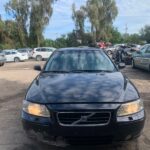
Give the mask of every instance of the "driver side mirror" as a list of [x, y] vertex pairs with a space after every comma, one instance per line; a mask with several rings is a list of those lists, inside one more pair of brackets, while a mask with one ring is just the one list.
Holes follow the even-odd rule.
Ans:
[[34, 70], [39, 71], [43, 70], [42, 69], [40, 65], [35, 65], [34, 68]]
[[119, 63], [118, 66], [119, 69], [122, 69], [126, 67], [126, 64], [124, 63]]

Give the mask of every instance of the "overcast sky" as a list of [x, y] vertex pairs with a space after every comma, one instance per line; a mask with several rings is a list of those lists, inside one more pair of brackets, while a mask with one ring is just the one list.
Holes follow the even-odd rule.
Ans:
[[[126, 24], [127, 24], [128, 28], [128, 33], [138, 33], [141, 28], [148, 24], [150, 25], [150, 0], [116, 0], [116, 1], [119, 11], [118, 17], [116, 19], [114, 23], [114, 26], [117, 27], [120, 32], [124, 33]], [[74, 30], [74, 24], [71, 17], [72, 13], [71, 7], [72, 9], [72, 3], [75, 3], [77, 7], [78, 8], [86, 3], [87, 0], [57, 0], [59, 1], [54, 4], [54, 8], [53, 15], [48, 26], [46, 28], [44, 34], [46, 38], [56, 39], [55, 38], [61, 36], [59, 35], [65, 34], [72, 31], [73, 28]], [[0, 15], [1, 13], [3, 19], [8, 19], [9, 17], [5, 12], [4, 6], [5, 4], [8, 0], [1, 0], [0, 5]], [[86, 25], [87, 30], [89, 26], [88, 24], [87, 24]]]

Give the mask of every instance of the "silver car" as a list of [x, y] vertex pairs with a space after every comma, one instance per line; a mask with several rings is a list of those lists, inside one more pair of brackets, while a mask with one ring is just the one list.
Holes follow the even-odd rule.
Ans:
[[1, 52], [0, 50], [0, 66], [3, 66], [6, 61], [5, 55], [2, 50]]
[[150, 44], [147, 44], [143, 46], [140, 50], [141, 51], [138, 51], [133, 54], [132, 65], [133, 68], [139, 68], [150, 71]]

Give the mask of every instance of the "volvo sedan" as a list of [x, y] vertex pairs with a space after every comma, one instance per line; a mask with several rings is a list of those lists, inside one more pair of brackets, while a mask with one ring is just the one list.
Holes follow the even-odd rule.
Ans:
[[145, 114], [143, 103], [137, 90], [131, 81], [130, 81], [120, 72], [118, 68], [123, 68], [125, 64], [119, 64], [119, 66], [114, 65], [111, 60], [103, 50], [92, 48], [63, 48], [55, 51], [50, 57], [43, 69], [39, 66], [35, 66], [35, 70], [41, 71], [41, 72], [32, 83], [29, 88], [23, 102], [22, 116], [23, 126], [28, 135], [44, 141], [48, 141], [52, 144], [56, 143], [75, 144], [99, 144], [106, 141], [125, 141], [134, 139], [140, 136], [141, 133], [144, 126]]

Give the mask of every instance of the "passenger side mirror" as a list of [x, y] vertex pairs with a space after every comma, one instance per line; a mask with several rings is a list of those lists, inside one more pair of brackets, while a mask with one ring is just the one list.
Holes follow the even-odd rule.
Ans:
[[118, 66], [119, 69], [122, 69], [126, 67], [125, 63], [119, 63]]
[[34, 68], [34, 70], [39, 71], [41, 71], [42, 70], [40, 65], [35, 65]]

